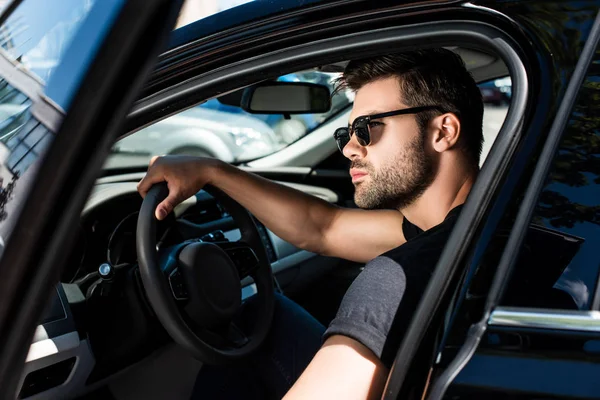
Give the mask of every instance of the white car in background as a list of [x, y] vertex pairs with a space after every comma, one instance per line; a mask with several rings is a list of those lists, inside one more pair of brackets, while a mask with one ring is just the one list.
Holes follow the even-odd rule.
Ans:
[[199, 107], [195, 107], [176, 115], [172, 116], [120, 140], [113, 146], [112, 153], [107, 162], [108, 167], [118, 168], [122, 164], [131, 165], [132, 160], [139, 159], [141, 164], [147, 163], [152, 156], [169, 154], [178, 155], [184, 154], [188, 155], [213, 157], [230, 162], [248, 161], [274, 152], [283, 147], [272, 128], [261, 120], [248, 115], [232, 113]]

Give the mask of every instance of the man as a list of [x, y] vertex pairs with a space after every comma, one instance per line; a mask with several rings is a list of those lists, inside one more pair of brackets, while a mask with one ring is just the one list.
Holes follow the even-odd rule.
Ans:
[[[177, 204], [195, 193], [207, 183], [218, 187], [245, 207], [278, 236], [301, 248], [327, 255], [368, 263], [346, 294], [336, 317], [313, 350], [295, 348], [298, 343], [314, 342], [315, 332], [322, 333], [307, 316], [301, 315], [292, 321], [289, 311], [299, 307], [287, 300], [280, 300], [276, 308], [271, 343], [265, 346], [285, 382], [269, 394], [280, 397], [291, 387], [285, 399], [379, 398], [399, 342], [426, 285], [456, 218], [477, 176], [482, 142], [482, 124], [483, 106], [479, 90], [459, 56], [445, 49], [430, 49], [349, 62], [339, 85], [356, 92], [349, 127], [337, 129], [334, 135], [343, 154], [351, 161], [350, 174], [355, 187], [355, 203], [362, 209], [342, 209], [312, 197], [245, 172], [216, 160], [189, 158], [159, 158], [152, 161], [147, 175], [138, 186], [143, 196], [155, 182], [168, 181], [170, 195], [157, 208], [157, 218], [164, 218]], [[291, 368], [279, 356], [286, 344], [295, 349]], [[287, 337], [276, 337], [282, 325], [298, 324]]]

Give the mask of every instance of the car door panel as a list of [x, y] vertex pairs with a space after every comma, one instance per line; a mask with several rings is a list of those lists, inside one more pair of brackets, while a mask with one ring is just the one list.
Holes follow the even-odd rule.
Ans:
[[[6, 245], [0, 263], [2, 306], [0, 312], [0, 335], [2, 339], [0, 363], [0, 398], [14, 398], [35, 326], [58, 279], [69, 245], [73, 244], [75, 226], [89, 190], [112, 141], [111, 137], [133, 100], [134, 90], [140, 86], [144, 75], [151, 67], [151, 57], [156, 56], [170, 25], [174, 24], [179, 2], [158, 1], [140, 2], [102, 1], [91, 7], [89, 18], [82, 20], [78, 45], [88, 42], [90, 53], [66, 49], [70, 63], [57, 66], [48, 82], [48, 92], [40, 91], [65, 115], [53, 141], [34, 166], [27, 169], [32, 183], [18, 201], [24, 212], [14, 215], [16, 229], [5, 235]], [[25, 1], [9, 12], [20, 13], [32, 5]], [[68, 69], [71, 80], [63, 75]], [[55, 103], [49, 93], [60, 102]], [[104, 21], [93, 20], [96, 16]]]
[[[439, 357], [439, 375], [432, 386], [430, 398], [441, 398], [445, 385], [450, 385], [445, 398], [470, 398], [475, 395], [494, 398], [597, 398], [596, 371], [598, 359], [596, 347], [598, 332], [598, 318], [590, 293], [596, 290], [598, 271], [596, 244], [600, 237], [598, 230], [593, 226], [594, 216], [588, 210], [597, 206], [597, 171], [592, 169], [597, 159], [598, 147], [588, 144], [597, 142], [595, 107], [589, 107], [591, 99], [597, 94], [597, 49], [600, 38], [600, 18], [597, 14], [594, 23], [538, 159], [531, 163], [532, 178], [522, 179], [516, 201], [508, 203], [509, 217], [504, 220], [505, 227], [496, 231], [477, 270], [462, 291], [466, 295], [460, 309], [453, 312], [455, 319], [447, 334], [448, 340]], [[503, 232], [513, 222], [510, 233]], [[566, 276], [572, 285], [564, 285]], [[569, 160], [576, 150], [576, 159]], [[495, 249], [497, 242], [503, 243]]]

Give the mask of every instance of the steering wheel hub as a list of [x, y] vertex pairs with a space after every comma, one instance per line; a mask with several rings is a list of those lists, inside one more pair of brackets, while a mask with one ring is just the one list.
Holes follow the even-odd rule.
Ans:
[[185, 246], [179, 254], [178, 261], [179, 269], [187, 285], [190, 301], [186, 306], [185, 311], [195, 323], [201, 326], [212, 328], [228, 322], [233, 318], [241, 305], [241, 287], [240, 278], [235, 265], [225, 251], [215, 244], [203, 242], [197, 242]]

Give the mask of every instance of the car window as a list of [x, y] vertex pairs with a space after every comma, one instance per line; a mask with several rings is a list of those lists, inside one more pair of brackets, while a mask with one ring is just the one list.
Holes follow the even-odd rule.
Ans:
[[[352, 97], [347, 91], [333, 94], [331, 111], [320, 114], [302, 114], [287, 116], [279, 114], [250, 114], [238, 106], [225, 104], [216, 98], [158, 122], [116, 142], [105, 165], [105, 169], [117, 168], [140, 167], [146, 166], [152, 156], [166, 154], [204, 156], [218, 158], [228, 162], [237, 163], [252, 160], [272, 154], [286, 147], [316, 129], [331, 117], [350, 106]], [[307, 71], [281, 76], [277, 80], [288, 82], [307, 82], [327, 85], [333, 93], [335, 79], [340, 73], [328, 73], [317, 71]]]
[[[212, 157], [233, 163], [245, 162], [270, 155], [284, 148], [317, 129], [329, 119], [350, 106], [353, 100], [352, 92], [342, 91], [332, 95], [332, 107], [329, 112], [321, 114], [306, 114], [292, 115], [288, 118], [280, 114], [250, 114], [238, 106], [227, 104], [217, 99], [211, 99], [199, 105], [151, 125], [115, 143], [104, 167], [107, 170], [145, 167], [153, 155], [187, 155]], [[485, 106], [483, 125], [484, 141], [481, 160], [483, 162], [505, 119], [511, 96], [511, 82], [509, 76], [479, 84]], [[278, 81], [297, 82], [307, 82], [327, 85], [334, 92], [334, 81], [341, 74], [316, 71], [304, 71], [279, 77]]]
[[480, 161], [481, 166], [489, 152], [494, 141], [499, 132], [506, 117], [512, 94], [512, 84], [510, 76], [508, 76], [484, 82], [478, 84], [484, 104], [483, 126], [482, 127], [484, 139]]
[[582, 85], [559, 147], [536, 206], [531, 226], [529, 230], [504, 301], [504, 305], [580, 309], [589, 310], [598, 277], [600, 264], [600, 169], [600, 55], [598, 51]]
[[254, 0], [185, 0], [180, 12], [176, 25], [176, 29], [210, 16], [217, 14], [221, 12], [247, 3]]
[[47, 82], [72, 39], [76, 31], [93, 6], [95, 0], [61, 0], [61, 7], [48, 7], [47, 0], [31, 0], [22, 2], [19, 6], [7, 19], [0, 32], [0, 39], [1, 47], [24, 66], [30, 72], [34, 74], [43, 82]]
[[54, 131], [61, 112], [55, 100], [44, 87], [45, 80], [49, 79], [52, 85], [52, 73], [59, 64], [70, 41], [90, 10], [93, 2], [89, 0], [68, 0], [59, 7], [47, 7], [43, 0], [24, 0], [0, 28], [0, 235], [0, 253], [12, 231], [20, 211], [24, 204], [29, 186], [35, 175], [36, 163], [54, 138]]

